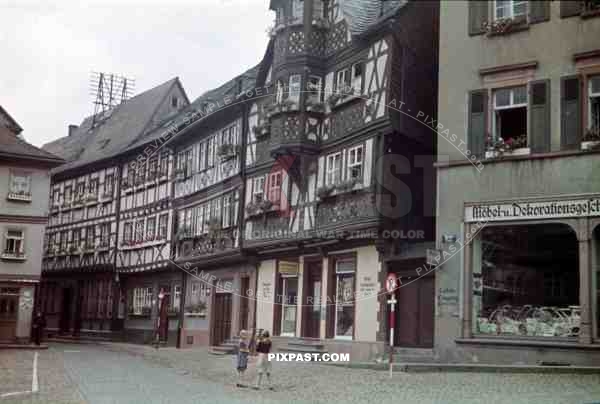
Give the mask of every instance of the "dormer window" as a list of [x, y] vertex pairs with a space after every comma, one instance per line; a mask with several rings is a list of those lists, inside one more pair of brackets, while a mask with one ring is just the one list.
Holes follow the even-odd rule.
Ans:
[[519, 17], [526, 17], [527, 13], [527, 5], [528, 1], [524, 0], [496, 0], [494, 10], [495, 10], [494, 17], [496, 20], [509, 18], [512, 19]]

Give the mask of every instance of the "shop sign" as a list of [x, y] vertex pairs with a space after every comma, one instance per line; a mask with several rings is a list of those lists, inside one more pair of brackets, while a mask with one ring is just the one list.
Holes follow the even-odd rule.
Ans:
[[297, 276], [299, 271], [299, 265], [297, 262], [281, 261], [279, 263], [279, 273], [282, 275], [293, 276]]
[[529, 220], [559, 218], [600, 217], [600, 197], [589, 197], [585, 198], [576, 198], [565, 200], [531, 201], [518, 201], [507, 203], [492, 203], [470, 204], [465, 207], [465, 222], [511, 221], [512, 220]]

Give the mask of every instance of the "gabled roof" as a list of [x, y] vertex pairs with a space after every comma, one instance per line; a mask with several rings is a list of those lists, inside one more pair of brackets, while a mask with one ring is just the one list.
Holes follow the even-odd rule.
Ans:
[[20, 126], [2, 106], [0, 104], [0, 117], [3, 117], [5, 121], [7, 121], [9, 125], [8, 124], [8, 129], [10, 129], [13, 133], [18, 134], [24, 130]]
[[[217, 88], [208, 91], [201, 95], [174, 117], [164, 120], [162, 125], [156, 129], [142, 136], [127, 149], [130, 150], [141, 147], [157, 139], [163, 138], [170, 127], [181, 127], [186, 120], [191, 124], [189, 120], [191, 116], [199, 116], [198, 112], [206, 110], [208, 103], [213, 103], [220, 106], [214, 108], [216, 110], [223, 107], [226, 97], [233, 99], [251, 89], [255, 88], [257, 75], [259, 71], [260, 63], [239, 75]], [[209, 114], [203, 116], [206, 117], [211, 115]]]
[[373, 28], [392, 16], [409, 1], [407, 0], [343, 0], [341, 3], [342, 9], [349, 28], [353, 36], [361, 35]]
[[19, 159], [42, 161], [56, 165], [62, 164], [64, 161], [60, 158], [54, 155], [34, 146], [24, 140], [19, 136], [17, 136], [9, 129], [0, 125], [0, 158], [7, 158], [12, 160]]
[[61, 172], [72, 168], [115, 156], [125, 150], [138, 139], [153, 128], [153, 117], [175, 85], [181, 86], [178, 78], [174, 78], [162, 84], [135, 96], [105, 113], [101, 122], [92, 127], [93, 117], [87, 117], [71, 135], [58, 139], [43, 146], [44, 150], [57, 154], [65, 159], [67, 163], [53, 171], [53, 173]]

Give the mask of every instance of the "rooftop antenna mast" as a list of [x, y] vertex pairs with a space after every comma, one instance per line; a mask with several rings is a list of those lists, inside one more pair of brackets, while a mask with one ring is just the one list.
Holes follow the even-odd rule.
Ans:
[[134, 79], [111, 73], [97, 72], [92, 72], [90, 78], [90, 93], [93, 97], [94, 110], [92, 126], [94, 126], [109, 116], [113, 108], [118, 105], [125, 102], [133, 95], [135, 83]]

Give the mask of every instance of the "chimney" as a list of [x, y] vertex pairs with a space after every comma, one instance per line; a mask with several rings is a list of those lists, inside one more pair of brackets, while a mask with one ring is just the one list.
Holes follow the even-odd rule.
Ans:
[[78, 125], [77, 125], [72, 124], [68, 126], [68, 136], [69, 136], [73, 135], [78, 128]]

